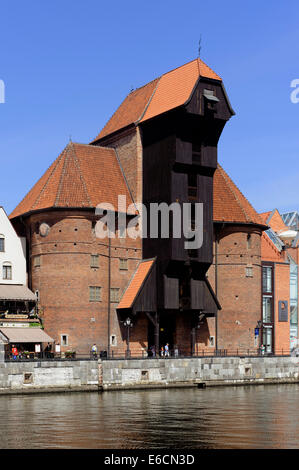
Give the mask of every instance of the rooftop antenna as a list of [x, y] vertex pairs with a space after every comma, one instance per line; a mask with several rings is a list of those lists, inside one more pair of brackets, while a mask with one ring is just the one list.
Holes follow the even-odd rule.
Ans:
[[201, 44], [202, 38], [200, 34], [200, 37], [198, 45], [198, 58], [200, 58], [201, 52]]

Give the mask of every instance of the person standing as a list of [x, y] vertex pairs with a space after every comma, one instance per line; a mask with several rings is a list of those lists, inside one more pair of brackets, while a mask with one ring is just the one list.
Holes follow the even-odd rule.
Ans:
[[96, 344], [93, 344], [92, 348], [91, 349], [92, 355], [94, 359], [97, 359], [97, 348]]
[[169, 343], [166, 343], [165, 348], [165, 357], [169, 357]]
[[162, 357], [164, 357], [164, 348], [165, 347], [161, 346], [160, 355]]
[[18, 351], [16, 346], [15, 348], [15, 345], [12, 345], [12, 355], [14, 360], [16, 360], [18, 355]]

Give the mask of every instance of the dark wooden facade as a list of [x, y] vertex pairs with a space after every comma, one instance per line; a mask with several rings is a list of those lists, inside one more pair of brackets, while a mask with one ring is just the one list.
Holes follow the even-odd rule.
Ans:
[[150, 224], [150, 203], [179, 203], [182, 207], [183, 203], [203, 203], [203, 242], [201, 247], [195, 250], [186, 250], [184, 234], [181, 238], [152, 238], [148, 237], [143, 240], [143, 258], [157, 257], [157, 293], [158, 307], [160, 314], [167, 311], [180, 309], [186, 313], [203, 312], [208, 315], [215, 314], [220, 305], [206, 282], [206, 273], [213, 260], [213, 175], [217, 166], [217, 144], [225, 124], [233, 114], [226, 96], [222, 83], [214, 80], [200, 79], [188, 103], [181, 107], [142, 124], [143, 158], [143, 203], [147, 206], [148, 228]]

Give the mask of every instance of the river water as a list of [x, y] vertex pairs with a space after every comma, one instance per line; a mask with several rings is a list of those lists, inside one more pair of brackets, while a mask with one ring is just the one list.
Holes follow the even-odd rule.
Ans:
[[93, 393], [76, 393], [0, 396], [0, 449], [16, 448], [26, 449], [49, 448], [139, 449], [240, 449], [299, 448], [299, 384], [261, 386], [179, 389]]

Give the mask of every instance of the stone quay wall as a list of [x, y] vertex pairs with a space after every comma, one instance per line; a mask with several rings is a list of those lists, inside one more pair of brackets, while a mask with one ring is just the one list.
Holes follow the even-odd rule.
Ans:
[[44, 361], [8, 362], [0, 361], [0, 394], [70, 391], [106, 391], [113, 390], [180, 387], [201, 387], [231, 385], [239, 385], [277, 383], [299, 383], [299, 357], [260, 357], [256, 358], [244, 357], [207, 357], [205, 358], [147, 359], [125, 360], [104, 360], [94, 361], [82, 360]]
[[98, 361], [81, 361], [52, 361], [0, 362], [0, 394], [16, 393], [53, 392], [66, 391], [97, 391], [99, 387]]
[[134, 388], [194, 386], [238, 385], [257, 384], [299, 382], [299, 357], [260, 357], [256, 358], [246, 357], [212, 357], [210, 358], [152, 359], [138, 360], [105, 360], [100, 367], [102, 377], [101, 382], [103, 390], [114, 390]]

